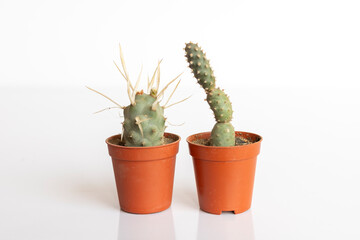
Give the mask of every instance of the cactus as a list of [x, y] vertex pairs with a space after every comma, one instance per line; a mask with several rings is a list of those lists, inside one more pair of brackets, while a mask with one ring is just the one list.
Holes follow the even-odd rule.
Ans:
[[[135, 97], [135, 105], [131, 104], [124, 109], [123, 136], [124, 141], [126, 146], [154, 146], [163, 144], [163, 138], [165, 127], [165, 123], [164, 110], [159, 103], [155, 103], [156, 101], [156, 96], [151, 96], [150, 94], [138, 93]], [[155, 102], [154, 109], [152, 106]]]
[[210, 107], [214, 113], [217, 122], [213, 128], [211, 134], [210, 144], [213, 146], [235, 146], [235, 135], [234, 128], [230, 122], [232, 120], [232, 116], [233, 112], [231, 103], [228, 97], [223, 90], [216, 88], [216, 84], [215, 79], [212, 68], [210, 66], [209, 61], [206, 57], [206, 55], [198, 45], [190, 42], [186, 44], [185, 49], [186, 55], [189, 65], [194, 75], [198, 82], [204, 89], [207, 95], [206, 101], [209, 103]]
[[166, 127], [165, 124], [166, 119], [164, 116], [164, 109], [186, 100], [187, 98], [173, 104], [167, 105], [170, 99], [177, 88], [181, 80], [180, 79], [164, 105], [160, 105], [161, 98], [162, 99], [166, 89], [179, 78], [180, 74], [167, 84], [163, 89], [159, 91], [160, 79], [160, 65], [161, 61], [158, 62], [158, 65], [153, 74], [151, 80], [148, 77], [147, 91], [149, 92], [145, 94], [143, 90], [137, 91], [138, 86], [141, 78], [141, 70], [135, 86], [133, 86], [129, 79], [129, 75], [127, 71], [122, 51], [120, 46], [120, 56], [122, 67], [122, 71], [114, 61], [114, 63], [121, 74], [127, 82], [127, 90], [130, 101], [130, 105], [124, 107], [105, 95], [89, 87], [87, 88], [101, 95], [116, 104], [116, 106], [97, 111], [100, 112], [112, 108], [120, 108], [124, 110], [124, 120], [122, 124], [123, 131], [121, 137], [122, 143], [126, 146], [135, 147], [156, 146], [164, 144], [164, 132]]

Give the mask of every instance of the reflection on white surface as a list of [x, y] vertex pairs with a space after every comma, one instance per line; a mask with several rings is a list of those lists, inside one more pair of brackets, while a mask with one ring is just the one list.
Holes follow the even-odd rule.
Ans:
[[[169, 132], [180, 133], [182, 140], [177, 158], [172, 209], [162, 213], [147, 215], [132, 215], [119, 211], [117, 196], [111, 161], [103, 139], [120, 130], [118, 112], [107, 112], [92, 118], [92, 112], [107, 106], [85, 89], [81, 91], [77, 88], [38, 88], [34, 86], [27, 88], [0, 88], [1, 125], [0, 130], [0, 203], [0, 240], [19, 239], [53, 240], [74, 239], [99, 240], [116, 239], [127, 240], [132, 235], [145, 240], [160, 234], [153, 229], [165, 230], [158, 239], [174, 239], [174, 227], [177, 240], [205, 239], [209, 240], [244, 239], [271, 240], [305, 239], [348, 240], [360, 239], [359, 222], [360, 210], [359, 171], [360, 163], [359, 159], [360, 111], [354, 111], [360, 108], [359, 88], [299, 87], [233, 87], [232, 101], [241, 103], [243, 99], [252, 99], [240, 107], [250, 117], [241, 118], [241, 129], [247, 129], [264, 135], [265, 141], [258, 159], [253, 210], [237, 215], [226, 213], [216, 216], [199, 211], [193, 167], [185, 139], [197, 129], [204, 132], [213, 125], [212, 120], [204, 124], [204, 117], [194, 118], [191, 111], [202, 111], [197, 116], [211, 113], [193, 98], [190, 109], [186, 102], [168, 112], [167, 117], [182, 119], [187, 123], [187, 127], [169, 129]], [[99, 86], [99, 90], [111, 96], [125, 97], [125, 93], [117, 95], [119, 89]], [[321, 141], [310, 141], [306, 141], [310, 135], [321, 136]], [[334, 133], [338, 133], [342, 140], [334, 142]], [[199, 92], [199, 99], [203, 93]]]
[[164, 240], [175, 240], [175, 232], [174, 227], [173, 214], [171, 208], [170, 208], [162, 212], [150, 214], [133, 214], [120, 211], [119, 223], [118, 234], [118, 240], [139, 239], [149, 239], [150, 236], [151, 239]]
[[240, 214], [235, 214], [228, 212], [224, 212], [220, 215], [215, 215], [200, 211], [199, 216], [197, 240], [216, 239], [231, 239], [254, 240], [254, 232], [252, 214], [251, 209], [245, 212]]

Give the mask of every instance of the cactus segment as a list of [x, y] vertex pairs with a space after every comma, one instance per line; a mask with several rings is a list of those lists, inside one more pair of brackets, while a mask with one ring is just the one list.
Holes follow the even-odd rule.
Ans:
[[189, 63], [189, 66], [192, 70], [196, 79], [197, 79], [199, 84], [206, 90], [204, 91], [212, 91], [215, 87], [215, 78], [212, 70], [210, 66], [209, 61], [206, 57], [205, 54], [197, 44], [192, 43], [188, 43], [185, 48], [186, 54], [187, 59]]
[[163, 138], [165, 127], [164, 107], [163, 109], [157, 102], [153, 111], [152, 106], [157, 99], [151, 95], [142, 93], [136, 93], [135, 100], [136, 104], [127, 106], [124, 110], [124, 117], [123, 128], [124, 126], [123, 138], [126, 146], [140, 147], [143, 146], [155, 146], [163, 144]]
[[234, 128], [231, 123], [216, 123], [212, 130], [211, 135], [211, 142], [210, 142], [212, 146], [234, 146], [235, 144], [235, 135]]
[[209, 104], [211, 108], [214, 113], [216, 121], [219, 122], [223, 123], [230, 122], [232, 118], [232, 114], [233, 112], [231, 102], [230, 102], [228, 97], [221, 89], [217, 88], [207, 94], [207, 101]]

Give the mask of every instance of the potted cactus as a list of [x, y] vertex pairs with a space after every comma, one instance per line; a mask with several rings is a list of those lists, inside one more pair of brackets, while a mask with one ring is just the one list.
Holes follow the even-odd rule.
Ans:
[[168, 104], [170, 99], [180, 82], [180, 79], [166, 102], [163, 106], [159, 105], [167, 88], [178, 79], [180, 75], [171, 81], [161, 90], [159, 89], [160, 83], [160, 65], [161, 61], [159, 61], [150, 81], [148, 77], [147, 92], [142, 91], [138, 91], [139, 84], [141, 77], [141, 70], [135, 86], [130, 82], [123, 55], [120, 46], [120, 55], [122, 71], [114, 61], [116, 67], [127, 82], [127, 91], [130, 102], [130, 105], [124, 107], [105, 95], [89, 87], [89, 89], [103, 96], [115, 104], [117, 106], [108, 108], [121, 108], [124, 112], [124, 120], [122, 124], [122, 134], [115, 135], [106, 139], [109, 153], [112, 159], [113, 166], [119, 201], [121, 209], [127, 212], [144, 214], [158, 212], [167, 209], [171, 205], [174, 175], [175, 161], [179, 146], [180, 136], [165, 132], [165, 124], [164, 109], [178, 103]]
[[201, 133], [189, 136], [187, 140], [193, 160], [197, 188], [200, 207], [203, 211], [215, 214], [221, 214], [222, 211], [233, 211], [235, 214], [243, 212], [249, 209], [251, 205], [256, 163], [257, 156], [260, 152], [261, 136], [252, 133], [236, 131], [231, 123], [233, 112], [231, 103], [228, 96], [221, 89], [216, 87], [216, 83], [213, 71], [205, 54], [198, 45], [190, 42], [185, 45], [186, 57], [190, 67], [197, 81], [204, 89], [207, 96], [206, 100], [209, 104], [215, 116], [216, 123], [211, 132]]

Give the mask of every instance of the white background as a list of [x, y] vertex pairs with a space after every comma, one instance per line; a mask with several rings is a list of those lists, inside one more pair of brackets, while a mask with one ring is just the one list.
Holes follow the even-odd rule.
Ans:
[[[337, 0], [267, 1], [64, 1], [0, 1], [0, 239], [285, 239], [360, 239], [359, 174], [360, 92], [360, 1]], [[149, 215], [133, 215], [119, 211], [111, 163], [104, 139], [121, 131], [119, 110], [111, 110], [93, 116], [93, 112], [112, 105], [105, 99], [83, 87], [88, 85], [110, 96], [125, 105], [129, 103], [125, 83], [113, 64], [113, 60], [119, 62], [118, 47], [121, 41], [131, 78], [134, 82], [143, 63], [145, 74], [153, 72], [158, 59], [164, 58], [161, 71], [164, 83], [183, 71], [182, 81], [172, 101], [192, 95], [186, 102], [168, 109], [166, 115], [173, 124], [186, 123], [182, 126], [169, 126], [167, 131], [179, 134], [182, 140], [177, 160], [172, 207], [161, 213]], [[187, 66], [182, 48], [187, 41], [199, 42], [207, 53], [217, 78], [217, 84], [229, 94], [235, 111], [233, 123], [236, 129], [261, 134], [264, 139], [258, 161], [252, 210], [238, 215], [227, 213], [217, 216], [199, 211], [192, 165], [185, 140], [188, 135], [211, 130], [214, 121], [206, 102], [203, 90], [198, 87]]]

